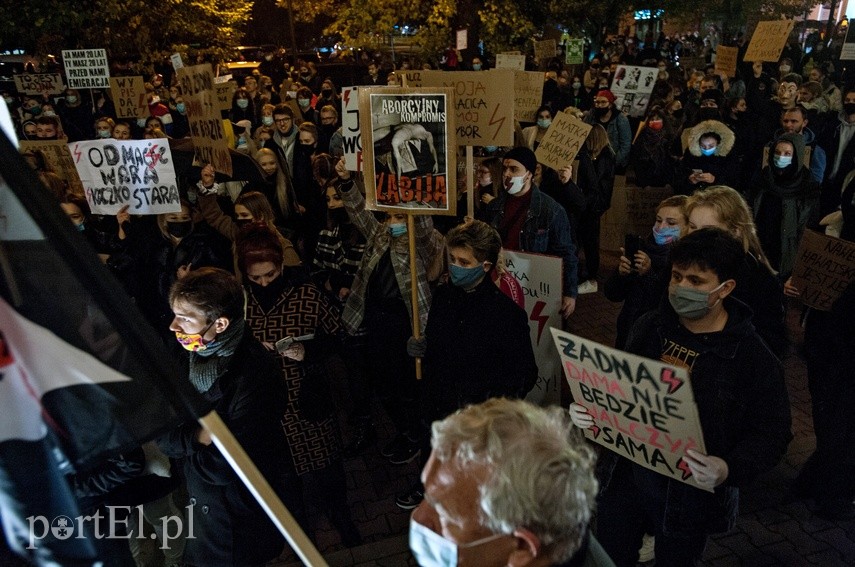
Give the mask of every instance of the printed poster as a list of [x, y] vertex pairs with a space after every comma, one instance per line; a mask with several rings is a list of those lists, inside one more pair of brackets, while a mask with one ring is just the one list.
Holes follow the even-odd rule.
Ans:
[[65, 71], [69, 89], [82, 89], [109, 88], [109, 66], [105, 49], [84, 49], [80, 50], [62, 50], [62, 61]]
[[650, 67], [619, 65], [616, 70], [611, 89], [616, 98], [615, 103], [617, 109], [632, 117], [644, 117], [658, 73], [658, 68]]
[[453, 90], [446, 88], [367, 87], [358, 89], [363, 145], [363, 169], [366, 182], [366, 199], [370, 209], [420, 214], [456, 214], [456, 181], [454, 133]]

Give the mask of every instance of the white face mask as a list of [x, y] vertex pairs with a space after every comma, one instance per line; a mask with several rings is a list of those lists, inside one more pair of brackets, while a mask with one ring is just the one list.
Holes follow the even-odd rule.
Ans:
[[522, 189], [524, 184], [525, 175], [521, 176], [516, 176], [511, 178], [511, 184], [507, 191], [509, 195], [515, 195], [519, 193]]
[[495, 534], [474, 542], [459, 546], [433, 531], [410, 518], [409, 544], [411, 551], [418, 564], [422, 567], [457, 567], [460, 549], [467, 549], [491, 542], [504, 536], [506, 534]]

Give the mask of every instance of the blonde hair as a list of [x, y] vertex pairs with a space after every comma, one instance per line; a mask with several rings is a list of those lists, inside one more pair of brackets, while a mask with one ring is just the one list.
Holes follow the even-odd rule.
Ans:
[[598, 158], [601, 152], [606, 148], [611, 148], [607, 132], [604, 127], [599, 124], [594, 124], [585, 141], [585, 146], [589, 151], [593, 159]]
[[281, 165], [275, 152], [268, 148], [262, 148], [255, 153], [253, 157], [258, 164], [262, 156], [268, 155], [273, 157], [277, 163], [277, 170], [275, 174], [276, 200], [276, 204], [284, 220], [291, 217], [294, 209], [294, 203], [295, 199], [292, 198], [292, 189], [291, 184]]
[[775, 273], [763, 252], [757, 233], [751, 210], [744, 198], [735, 189], [722, 185], [717, 185], [695, 192], [688, 200], [685, 205], [686, 215], [690, 216], [694, 209], [700, 207], [708, 207], [712, 209], [721, 223], [725, 226], [727, 230], [741, 242], [745, 252], [753, 255], [759, 262], [767, 267], [771, 272]]

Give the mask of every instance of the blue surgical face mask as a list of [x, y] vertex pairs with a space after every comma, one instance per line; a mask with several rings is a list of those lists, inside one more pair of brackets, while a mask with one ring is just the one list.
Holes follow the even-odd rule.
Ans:
[[483, 264], [468, 268], [449, 263], [449, 274], [451, 283], [456, 286], [466, 289], [470, 289], [476, 285], [482, 280], [486, 273]]
[[186, 104], [182, 102], [183, 103], [177, 103], [176, 105], [176, 109], [178, 112], [183, 114], [186, 110]]
[[392, 237], [395, 238], [405, 235], [407, 232], [407, 225], [404, 223], [393, 223], [388, 225], [388, 230]]
[[249, 104], [249, 100], [247, 99], [237, 99], [236, 103], [239, 108], [242, 109], [247, 109]]
[[713, 148], [708, 148], [710, 149], [705, 148], [701, 148], [701, 153], [705, 156], [711, 156], [715, 154], [717, 148], [715, 147]]
[[654, 225], [653, 232], [654, 240], [657, 245], [662, 245], [669, 244], [679, 239], [681, 232], [680, 227], [664, 227], [658, 231]]
[[498, 146], [484, 146], [485, 151], [492, 153], [496, 152], [498, 148]]
[[99, 129], [97, 133], [100, 138], [104, 138], [104, 139], [112, 137], [111, 136], [111, 131], [107, 129]]
[[409, 543], [411, 551], [418, 565], [422, 567], [457, 567], [462, 550], [466, 550], [467, 555], [479, 556], [475, 548], [491, 543], [506, 534], [496, 534], [468, 544], [458, 545], [410, 518]]
[[76, 226], [77, 231], [82, 232], [85, 230], [85, 223], [81, 223], [77, 225]]
[[773, 162], [776, 168], [782, 169], [788, 166], [792, 163], [792, 156], [784, 156], [775, 154], [773, 157]]
[[262, 119], [262, 124], [266, 126], [272, 126], [274, 122], [274, 120], [272, 116], [263, 116]]
[[481, 64], [473, 64], [472, 67], [472, 69], [476, 71], [481, 70], [482, 66]]
[[548, 128], [551, 124], [551, 119], [543, 118], [541, 118], [537, 120], [537, 125], [541, 128]]

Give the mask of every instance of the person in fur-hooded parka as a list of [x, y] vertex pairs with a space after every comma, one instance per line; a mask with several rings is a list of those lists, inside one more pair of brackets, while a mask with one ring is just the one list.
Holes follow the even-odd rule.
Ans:
[[732, 186], [736, 179], [736, 172], [730, 154], [735, 142], [735, 134], [723, 123], [716, 120], [707, 120], [699, 123], [690, 130], [687, 147], [675, 176], [674, 185], [675, 194], [691, 195], [695, 191], [713, 185], [725, 185]]

